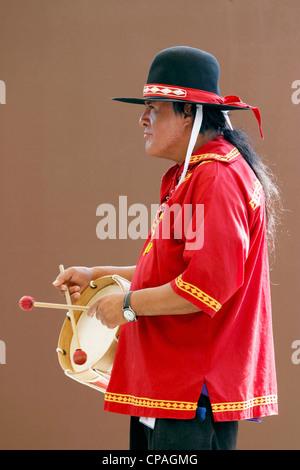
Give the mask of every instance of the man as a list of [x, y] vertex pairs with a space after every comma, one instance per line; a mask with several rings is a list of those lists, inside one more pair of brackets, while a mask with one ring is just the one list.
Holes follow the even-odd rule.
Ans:
[[118, 274], [131, 281], [130, 293], [103, 296], [91, 306], [88, 315], [95, 316], [109, 328], [122, 325], [111, 378], [105, 397], [104, 408], [109, 411], [131, 415], [131, 449], [165, 450], [206, 449], [236, 449], [238, 420], [256, 419], [277, 413], [277, 392], [273, 342], [267, 243], [274, 224], [273, 200], [278, 196], [265, 168], [240, 131], [232, 129], [227, 111], [237, 109], [252, 109], [261, 128], [259, 109], [248, 106], [235, 96], [221, 97], [218, 84], [219, 67], [215, 58], [207, 53], [190, 47], [173, 47], [160, 52], [152, 62], [142, 98], [115, 98], [120, 101], [146, 105], [140, 120], [144, 133], [146, 151], [149, 155], [170, 160], [174, 163], [163, 177], [161, 188], [161, 204], [136, 266], [120, 267], [69, 268], [53, 283], [62, 290], [68, 286], [74, 302], [91, 280], [106, 274]]

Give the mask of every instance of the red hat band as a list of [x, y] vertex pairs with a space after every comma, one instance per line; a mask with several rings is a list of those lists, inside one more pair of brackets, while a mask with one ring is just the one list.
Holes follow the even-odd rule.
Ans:
[[204, 104], [215, 104], [217, 105], [248, 109], [252, 110], [258, 122], [261, 136], [263, 139], [260, 110], [256, 107], [253, 107], [241, 101], [238, 96], [230, 95], [223, 97], [211, 92], [183, 87], [177, 87], [161, 84], [151, 84], [153, 83], [144, 85], [143, 98], [153, 98], [157, 97], [158, 99], [162, 97], [170, 99], [182, 100], [186, 102], [192, 102]]

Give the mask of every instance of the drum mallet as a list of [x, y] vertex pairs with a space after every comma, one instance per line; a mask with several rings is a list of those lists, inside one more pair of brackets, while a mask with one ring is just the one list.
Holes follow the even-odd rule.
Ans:
[[39, 302], [35, 301], [34, 297], [30, 296], [23, 296], [19, 301], [19, 305], [22, 310], [27, 311], [31, 310], [35, 307], [42, 308], [50, 308], [67, 310], [72, 308], [73, 310], [82, 311], [86, 311], [90, 308], [86, 306], [62, 304], [45, 302]]
[[[87, 356], [85, 352], [81, 349], [78, 334], [75, 320], [74, 316], [73, 307], [69, 308], [69, 313], [72, 326], [72, 328], [76, 343], [77, 347], [74, 353], [73, 358], [75, 364], [79, 365], [83, 365], [86, 361], [87, 360]], [[65, 295], [67, 302], [67, 304], [71, 305], [71, 301], [70, 294], [68, 288], [65, 291]], [[60, 273], [64, 273], [64, 269], [63, 265], [59, 265]]]
[[[36, 302], [34, 298], [30, 296], [24, 296], [20, 299], [19, 304], [20, 308], [26, 311], [33, 309], [33, 307], [51, 308], [64, 309], [69, 311], [69, 317], [71, 321], [72, 328], [77, 347], [74, 353], [73, 358], [74, 363], [78, 365], [82, 365], [86, 362], [87, 358], [87, 354], [81, 349], [78, 334], [75, 320], [74, 315], [74, 310], [86, 311], [90, 308], [86, 306], [72, 305], [70, 295], [68, 289], [65, 292], [67, 304], [63, 304], [40, 302]], [[59, 265], [61, 274], [64, 270], [63, 265]]]

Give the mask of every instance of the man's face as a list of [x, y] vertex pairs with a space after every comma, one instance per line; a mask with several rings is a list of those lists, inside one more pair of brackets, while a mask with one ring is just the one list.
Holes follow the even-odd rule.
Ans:
[[191, 116], [180, 114], [175, 114], [172, 103], [171, 102], [151, 101], [145, 101], [145, 111], [140, 118], [139, 123], [144, 128], [145, 148], [146, 152], [152, 156], [169, 159], [181, 163], [184, 161], [192, 126], [192, 120]]

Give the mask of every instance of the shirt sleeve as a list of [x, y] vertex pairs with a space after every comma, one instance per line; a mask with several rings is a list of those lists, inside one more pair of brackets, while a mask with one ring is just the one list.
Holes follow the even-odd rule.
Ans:
[[227, 166], [228, 171], [220, 171], [210, 181], [204, 195], [199, 181], [198, 191], [196, 186], [193, 199], [193, 210], [190, 221], [190, 230], [191, 236], [185, 238], [184, 258], [186, 269], [177, 277], [171, 281], [171, 286], [175, 292], [192, 303], [202, 311], [213, 317], [222, 308], [223, 304], [230, 299], [244, 282], [244, 269], [249, 247], [249, 225], [244, 192]]

